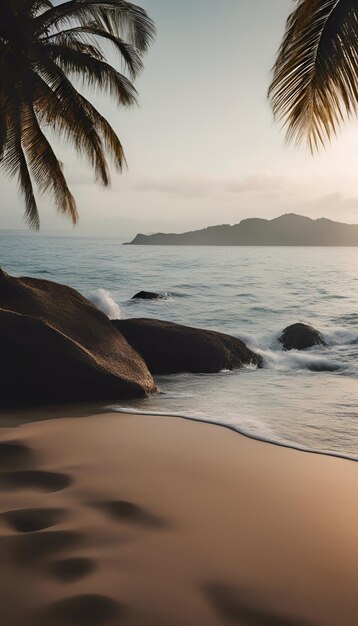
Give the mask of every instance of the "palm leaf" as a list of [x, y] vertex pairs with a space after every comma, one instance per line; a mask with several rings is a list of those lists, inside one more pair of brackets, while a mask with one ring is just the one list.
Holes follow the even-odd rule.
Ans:
[[53, 195], [57, 209], [61, 213], [69, 216], [74, 224], [78, 221], [78, 215], [75, 201], [67, 185], [62, 169], [61, 164], [58, 160], [50, 144], [40, 128], [36, 115], [30, 103], [25, 103], [23, 107], [23, 116], [22, 143], [32, 178], [35, 182], [39, 190], [44, 194], [49, 192]]
[[2, 160], [4, 155], [4, 151], [6, 143], [9, 130], [9, 107], [6, 101], [6, 98], [4, 93], [0, 91], [0, 109], [1, 113], [0, 118], [0, 163]]
[[[87, 86], [107, 91], [117, 104], [126, 106], [136, 102], [136, 90], [126, 74], [134, 78], [142, 68], [142, 54], [154, 37], [154, 24], [143, 9], [123, 0], [71, 0], [55, 6], [52, 0], [0, 0], [0, 167], [12, 176], [17, 176], [20, 190], [25, 200], [25, 215], [31, 227], [39, 229], [39, 217], [34, 188], [41, 193], [51, 193], [58, 211], [70, 217], [74, 224], [78, 218], [75, 202], [66, 182], [61, 163], [53, 151], [44, 129], [54, 131], [67, 143], [71, 144], [79, 154], [87, 158], [95, 173], [96, 180], [107, 186], [110, 181], [106, 153], [120, 171], [126, 162], [122, 145], [111, 125], [77, 89], [71, 79], [80, 80]], [[106, 54], [108, 46], [114, 46], [122, 62], [123, 74], [108, 62]]]
[[136, 90], [130, 81], [108, 63], [78, 49], [52, 44], [47, 48], [51, 57], [65, 73], [76, 77], [80, 79], [84, 79], [85, 83], [91, 87], [98, 87], [101, 92], [106, 91], [117, 100], [119, 104], [127, 106], [136, 103]]
[[45, 11], [45, 10], [53, 8], [53, 2], [50, 0], [25, 0], [22, 2], [23, 6], [23, 12], [25, 13], [30, 11], [31, 15], [35, 15], [40, 11]]
[[13, 109], [11, 118], [9, 118], [7, 128], [6, 143], [4, 147], [4, 168], [11, 177], [17, 174], [19, 190], [24, 197], [25, 205], [25, 216], [28, 223], [31, 228], [38, 230], [40, 226], [39, 215], [31, 178], [28, 168], [24, 151], [22, 145], [23, 118], [22, 117], [21, 105], [18, 102], [16, 108]]
[[314, 151], [331, 139], [346, 118], [357, 113], [358, 97], [358, 0], [295, 0], [296, 5], [287, 22], [286, 31], [274, 68], [273, 78], [269, 92], [275, 118], [279, 120], [287, 130], [287, 141], [307, 139], [310, 150]]
[[119, 36], [124, 33], [140, 52], [146, 51], [153, 40], [155, 35], [155, 27], [145, 10], [131, 3], [121, 0], [69, 0], [49, 10], [44, 14], [38, 17], [36, 26], [37, 32], [47, 32], [54, 27], [59, 28], [66, 24], [72, 24], [74, 20], [78, 20], [82, 25], [86, 25], [91, 20], [95, 22], [98, 27], [106, 30], [111, 33]]
[[110, 125], [100, 114], [90, 102], [77, 92], [65, 76], [58, 68], [53, 69], [50, 77], [57, 80], [52, 89], [48, 85], [42, 78], [36, 75], [38, 99], [36, 103], [37, 114], [41, 124], [47, 125], [55, 130], [63, 140], [73, 144], [78, 152], [86, 156], [97, 173], [97, 178], [106, 186], [109, 182], [109, 176], [106, 162], [103, 162], [103, 143], [112, 158], [117, 169], [121, 170], [125, 160], [123, 148], [119, 139]]
[[141, 58], [133, 45], [127, 43], [117, 36], [111, 33], [101, 29], [94, 23], [86, 26], [79, 26], [64, 30], [59, 33], [55, 33], [46, 37], [42, 41], [49, 43], [53, 43], [57, 45], [63, 45], [70, 48], [77, 49], [78, 43], [89, 43], [97, 47], [97, 53], [96, 58], [100, 58], [104, 61], [104, 56], [99, 47], [99, 40], [104, 40], [110, 42], [119, 54], [130, 74], [131, 78], [135, 78], [142, 69], [143, 65]]
[[81, 96], [63, 72], [54, 62], [47, 58], [43, 58], [38, 63], [38, 73], [35, 77], [37, 98], [34, 103], [40, 122], [44, 122], [59, 132], [63, 139], [72, 141], [77, 151], [87, 156], [95, 171], [96, 179], [102, 182], [105, 186], [109, 184], [109, 174], [102, 143], [94, 125], [93, 118], [83, 106], [83, 101]]
[[100, 132], [104, 144], [117, 170], [122, 171], [123, 166], [126, 165], [126, 161], [124, 153], [123, 147], [118, 137], [113, 129], [106, 119], [101, 115], [91, 103], [82, 96], [81, 98], [83, 106], [87, 108], [92, 117], [94, 126], [99, 134]]

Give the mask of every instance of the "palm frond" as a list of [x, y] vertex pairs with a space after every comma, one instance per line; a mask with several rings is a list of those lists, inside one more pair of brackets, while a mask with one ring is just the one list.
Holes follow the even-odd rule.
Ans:
[[78, 215], [75, 201], [67, 185], [62, 169], [61, 164], [58, 160], [50, 144], [40, 128], [35, 112], [30, 104], [25, 103], [23, 107], [23, 112], [22, 145], [25, 153], [32, 179], [34, 180], [39, 190], [44, 194], [51, 192], [54, 198], [57, 210], [61, 213], [70, 217], [74, 225], [78, 219]]
[[273, 80], [269, 89], [269, 93], [275, 118], [287, 127], [287, 140], [301, 142], [305, 137], [312, 152], [325, 144], [335, 134], [345, 118], [357, 113], [358, 101], [358, 0], [295, 0], [296, 5], [287, 22], [286, 31], [274, 68]]
[[94, 21], [99, 28], [105, 29], [110, 33], [119, 36], [124, 36], [130, 40], [140, 52], [145, 52], [154, 39], [155, 35], [155, 26], [144, 9], [123, 0], [68, 0], [38, 17], [36, 27], [38, 32], [47, 32], [54, 27], [58, 29], [77, 20], [80, 24], [85, 26], [90, 21]]
[[84, 106], [82, 97], [59, 67], [49, 59], [44, 58], [38, 68], [38, 73], [35, 77], [37, 97], [35, 105], [40, 122], [44, 122], [61, 133], [63, 139], [73, 142], [77, 151], [87, 156], [95, 171], [96, 178], [106, 186], [109, 184], [109, 173], [101, 139], [96, 130], [92, 116]]
[[62, 33], [55, 39], [48, 40], [50, 45], [47, 52], [51, 53], [54, 49], [58, 50], [62, 49], [64, 52], [68, 49], [79, 52], [82, 52], [98, 60], [107, 61], [102, 50], [99, 45], [95, 45], [95, 42], [86, 41], [84, 37], [73, 37], [66, 33]]
[[39, 122], [53, 129], [61, 136], [63, 141], [73, 144], [77, 151], [82, 155], [86, 156], [97, 173], [97, 178], [105, 185], [109, 185], [109, 176], [104, 154], [105, 147], [117, 168], [121, 172], [125, 160], [123, 148], [121, 143], [115, 132], [107, 121], [84, 96], [80, 95], [67, 80], [64, 76], [58, 80], [56, 88], [52, 89], [37, 75], [37, 91], [39, 95], [38, 100], [35, 105]]
[[82, 96], [81, 97], [83, 106], [87, 108], [92, 117], [94, 125], [98, 133], [101, 134], [103, 142], [117, 170], [122, 171], [123, 166], [127, 164], [126, 161], [123, 147], [116, 133], [109, 123], [97, 110], [91, 103]]
[[136, 103], [136, 90], [128, 78], [119, 72], [112, 66], [106, 62], [96, 58], [86, 52], [63, 46], [58, 46], [54, 44], [47, 47], [50, 56], [65, 73], [80, 79], [84, 79], [87, 85], [91, 87], [98, 87], [102, 92], [107, 91], [109, 95], [115, 98], [119, 104], [126, 106]]
[[[77, 84], [80, 80], [85, 87], [96, 88], [107, 92], [121, 107], [136, 103], [136, 90], [129, 78], [134, 78], [142, 68], [142, 54], [154, 37], [154, 26], [144, 9], [123, 0], [70, 0], [55, 5], [53, 0], [0, 0], [0, 167], [12, 176], [17, 176], [19, 187], [25, 199], [25, 215], [31, 227], [39, 229], [39, 214], [34, 190], [52, 195], [58, 211], [69, 216], [75, 224], [78, 217], [75, 201], [67, 185], [61, 164], [50, 144], [48, 131], [56, 132], [66, 143], [71, 144], [80, 155], [86, 157], [94, 171], [96, 180], [107, 186], [110, 182], [107, 154], [119, 171], [126, 163], [122, 144], [110, 124], [78, 90]], [[121, 72], [107, 60], [109, 46], [113, 46], [121, 62]]]
[[6, 144], [9, 127], [8, 106], [6, 102], [5, 94], [0, 91], [0, 164], [3, 158], [5, 145]]
[[43, 11], [53, 8], [53, 2], [50, 0], [26, 0], [22, 2], [23, 6], [23, 11], [25, 14], [29, 11], [31, 15], [35, 15]]
[[24, 197], [25, 205], [25, 216], [30, 228], [38, 230], [40, 226], [39, 214], [35, 197], [31, 177], [28, 168], [24, 151], [22, 145], [23, 120], [20, 103], [13, 109], [11, 118], [9, 119], [7, 129], [6, 143], [4, 147], [5, 158], [3, 159], [1, 164], [4, 170], [12, 177], [17, 176], [19, 190]]
[[84, 26], [79, 26], [64, 30], [60, 32], [49, 35], [43, 38], [44, 43], [53, 43], [57, 45], [64, 45], [70, 48], [76, 48], [78, 42], [95, 46], [100, 53], [96, 58], [101, 58], [105, 61], [105, 56], [99, 46], [99, 41], [104, 40], [110, 42], [119, 54], [129, 72], [131, 78], [135, 78], [143, 67], [143, 63], [137, 51], [133, 45], [127, 43], [118, 36], [99, 28], [95, 23]]
[[40, 230], [40, 219], [36, 200], [33, 188], [31, 177], [28, 168], [24, 152], [20, 142], [17, 147], [18, 161], [18, 182], [20, 190], [24, 197], [25, 203], [25, 218], [30, 228], [36, 230]]

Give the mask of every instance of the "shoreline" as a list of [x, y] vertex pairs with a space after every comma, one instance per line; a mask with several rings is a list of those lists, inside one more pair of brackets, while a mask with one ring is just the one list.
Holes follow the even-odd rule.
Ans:
[[[358, 514], [354, 496], [358, 488], [358, 476], [353, 465], [345, 460], [306, 453], [253, 440], [215, 424], [201, 424], [180, 418], [97, 412], [97, 407], [56, 407], [54, 419], [44, 419], [47, 409], [33, 410], [40, 420], [0, 429], [0, 446], [5, 445], [0, 475], [2, 481], [0, 535], [4, 557], [0, 565], [2, 584], [0, 598], [7, 626], [31, 625], [62, 626], [83, 623], [134, 626], [217, 626], [228, 624], [284, 624], [288, 626], [355, 626], [358, 609], [355, 581], [358, 575]], [[79, 568], [77, 580], [70, 580], [71, 565]], [[86, 610], [93, 621], [85, 621]], [[58, 416], [65, 409], [67, 417]]]
[[[347, 454], [331, 451], [310, 448], [303, 445], [280, 441], [266, 437], [253, 434], [244, 429], [240, 429], [227, 423], [220, 422], [180, 412], [161, 411], [148, 411], [128, 406], [122, 408], [116, 405], [99, 402], [79, 402], [69, 404], [41, 405], [30, 408], [0, 409], [0, 433], [2, 428], [10, 428], [27, 423], [31, 423], [35, 421], [47, 421], [49, 412], [54, 420], [64, 418], [70, 414], [74, 417], [87, 417], [109, 413], [139, 416], [177, 418], [189, 421], [196, 422], [223, 428], [255, 442], [262, 443], [280, 448], [326, 457], [357, 463], [358, 458]], [[36, 420], [32, 417], [36, 413]]]
[[169, 417], [178, 418], [194, 422], [221, 427], [248, 439], [254, 441], [259, 442], [278, 447], [309, 454], [340, 459], [346, 461], [350, 461], [354, 463], [358, 463], [358, 457], [354, 457], [337, 452], [321, 450], [307, 447], [287, 442], [282, 442], [262, 436], [256, 435], [230, 425], [205, 418], [200, 418], [193, 415], [185, 414], [178, 412], [159, 412], [147, 411], [136, 409], [132, 409], [129, 407], [123, 408], [116, 408], [112, 405], [106, 405], [104, 409], [118, 414], [141, 415], [152, 417]]

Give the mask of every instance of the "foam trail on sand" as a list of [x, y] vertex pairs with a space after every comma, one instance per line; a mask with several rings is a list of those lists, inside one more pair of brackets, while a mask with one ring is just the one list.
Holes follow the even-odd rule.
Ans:
[[88, 298], [95, 306], [103, 312], [111, 319], [119, 319], [121, 316], [121, 312], [120, 308], [114, 300], [110, 292], [104, 289], [100, 288], [88, 294]]
[[165, 417], [175, 417], [193, 421], [202, 422], [229, 429], [253, 440], [265, 443], [306, 453], [333, 457], [354, 462], [358, 462], [358, 458], [356, 457], [329, 450], [322, 450], [309, 447], [284, 441], [280, 441], [269, 437], [261, 436], [249, 432], [245, 429], [235, 425], [227, 423], [218, 422], [209, 418], [193, 415], [174, 412], [145, 411], [130, 407], [121, 407], [114, 405], [108, 405], [103, 408], [107, 411], [111, 411], [124, 414], [143, 415]]

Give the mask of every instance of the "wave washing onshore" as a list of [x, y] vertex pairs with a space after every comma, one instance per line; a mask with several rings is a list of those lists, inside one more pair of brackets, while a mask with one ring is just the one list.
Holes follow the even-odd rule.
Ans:
[[[280, 444], [358, 458], [358, 315], [356, 311], [358, 279], [358, 250], [354, 248], [339, 249], [335, 248], [186, 248], [124, 247], [118, 239], [18, 235], [1, 233], [1, 266], [14, 275], [30, 275], [69, 284], [93, 299], [111, 317], [154, 317], [224, 332], [241, 338], [264, 357], [266, 367], [259, 371], [248, 369], [211, 375], [182, 375], [158, 377], [161, 394], [126, 405], [137, 411], [180, 413], [204, 420], [222, 420], [223, 424], [255, 437], [274, 441]], [[284, 353], [276, 339], [284, 327], [298, 321], [306, 321], [322, 332], [328, 345], [303, 352]], [[167, 298], [156, 301], [132, 301], [131, 297], [143, 288], [167, 294]]]
[[109, 405], [102, 408], [103, 410], [126, 415], [132, 415], [154, 417], [168, 417], [179, 418], [190, 421], [197, 422], [201, 422], [210, 425], [216, 425], [237, 433], [251, 440], [268, 444], [305, 453], [314, 454], [322, 456], [327, 456], [353, 462], [358, 462], [358, 456], [354, 456], [333, 451], [316, 449], [271, 438], [260, 435], [254, 435], [252, 431], [246, 430], [237, 425], [231, 424], [225, 420], [225, 415], [216, 419], [212, 418], [206, 418], [203, 416], [198, 416], [187, 414], [172, 412], [156, 412], [141, 410], [129, 406]]

